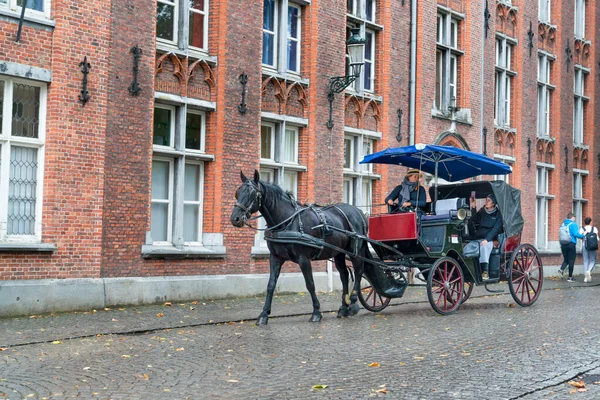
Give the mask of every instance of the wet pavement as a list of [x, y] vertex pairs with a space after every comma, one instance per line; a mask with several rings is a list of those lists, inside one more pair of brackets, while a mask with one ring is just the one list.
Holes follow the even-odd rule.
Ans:
[[492, 289], [505, 289], [503, 294], [492, 294], [477, 286], [471, 297], [454, 315], [440, 316], [431, 309], [424, 286], [410, 287], [402, 299], [394, 299], [388, 308], [377, 314], [362, 310], [355, 317], [336, 319], [341, 293], [319, 294], [323, 313], [322, 323], [309, 323], [311, 303], [309, 294], [276, 296], [268, 326], [259, 328], [254, 323], [262, 308], [263, 297], [255, 298], [107, 309], [85, 312], [0, 319], [0, 399], [50, 399], [71, 398], [100, 399], [305, 399], [354, 399], [376, 397], [411, 399], [600, 399], [600, 276], [591, 284], [583, 284], [580, 277], [576, 284], [546, 278], [540, 299], [527, 309], [514, 304], [506, 284], [494, 285]]

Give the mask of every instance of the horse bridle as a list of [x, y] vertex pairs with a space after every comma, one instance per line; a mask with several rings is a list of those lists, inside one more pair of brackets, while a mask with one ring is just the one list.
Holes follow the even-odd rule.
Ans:
[[247, 207], [237, 201], [234, 207], [237, 207], [241, 209], [244, 213], [244, 215], [246, 219], [250, 219], [252, 214], [251, 210], [257, 201], [258, 201], [258, 205], [257, 210], [258, 208], [259, 210], [262, 205], [262, 194], [258, 186], [251, 183], [250, 181], [248, 184], [253, 187], [255, 196], [251, 203], [250, 203], [249, 207]]

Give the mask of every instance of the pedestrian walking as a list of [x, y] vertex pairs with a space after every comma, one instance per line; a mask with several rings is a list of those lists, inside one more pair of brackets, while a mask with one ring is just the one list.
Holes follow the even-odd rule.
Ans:
[[579, 228], [575, 220], [575, 215], [573, 212], [569, 212], [559, 230], [559, 242], [561, 246], [561, 250], [563, 257], [563, 262], [558, 271], [562, 279], [564, 276], [564, 270], [568, 265], [568, 282], [575, 282], [573, 276], [574, 264], [576, 256], [576, 238], [583, 239], [584, 235], [579, 232]]
[[591, 224], [592, 220], [589, 216], [584, 219], [584, 225], [581, 229], [580, 233], [584, 235], [582, 250], [584, 273], [584, 283], [592, 283], [591, 272], [595, 265], [596, 255], [598, 248], [598, 229]]

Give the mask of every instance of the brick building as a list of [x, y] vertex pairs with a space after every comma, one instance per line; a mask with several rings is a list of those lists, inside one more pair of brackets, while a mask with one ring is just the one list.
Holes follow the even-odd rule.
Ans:
[[[503, 178], [521, 189], [526, 223], [522, 241], [536, 244], [548, 267], [560, 262], [557, 229], [568, 210], [574, 209], [580, 219], [597, 211], [600, 146], [592, 130], [599, 115], [594, 99], [600, 87], [593, 69], [598, 47], [597, 0], [558, 1], [490, 0], [393, 0], [198, 0], [116, 1], [28, 0], [23, 18], [19, 0], [0, 0], [0, 315], [156, 301], [246, 294], [264, 291], [269, 255], [260, 232], [233, 228], [229, 221], [241, 169], [248, 175], [257, 169], [263, 178], [294, 192], [299, 200], [310, 203], [350, 202], [374, 213], [403, 174], [400, 168], [359, 165], [362, 155], [382, 149], [421, 142], [451, 145], [480, 152], [512, 165], [514, 174]], [[362, 76], [333, 99], [330, 122], [329, 78], [346, 74], [345, 42], [351, 28], [359, 28], [366, 42]], [[282, 281], [282, 289], [302, 289], [303, 282], [293, 273]], [[314, 265], [319, 278], [325, 277], [325, 262]], [[290, 264], [283, 272], [298, 272]]]

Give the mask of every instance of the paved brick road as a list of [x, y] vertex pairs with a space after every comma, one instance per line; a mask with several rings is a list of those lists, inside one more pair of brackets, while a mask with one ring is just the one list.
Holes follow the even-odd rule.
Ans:
[[[267, 327], [255, 327], [254, 321], [260, 311], [262, 299], [247, 299], [194, 304], [103, 310], [93, 313], [77, 313], [0, 321], [0, 365], [0, 398], [169, 399], [359, 399], [373, 397], [406, 399], [600, 399], [600, 370], [600, 286], [567, 286], [567, 282], [547, 281], [540, 300], [531, 308], [515, 307], [510, 295], [487, 296], [480, 287], [455, 315], [443, 317], [434, 313], [428, 304], [424, 288], [411, 287], [402, 301], [395, 300], [380, 315], [362, 311], [354, 318], [336, 319], [338, 295], [320, 295], [326, 315], [320, 324], [309, 324], [310, 298], [304, 295], [278, 296], [273, 307], [274, 316]], [[586, 382], [586, 392], [570, 393], [574, 388], [566, 383], [581, 376]], [[328, 385], [323, 389], [313, 389], [314, 385]]]

